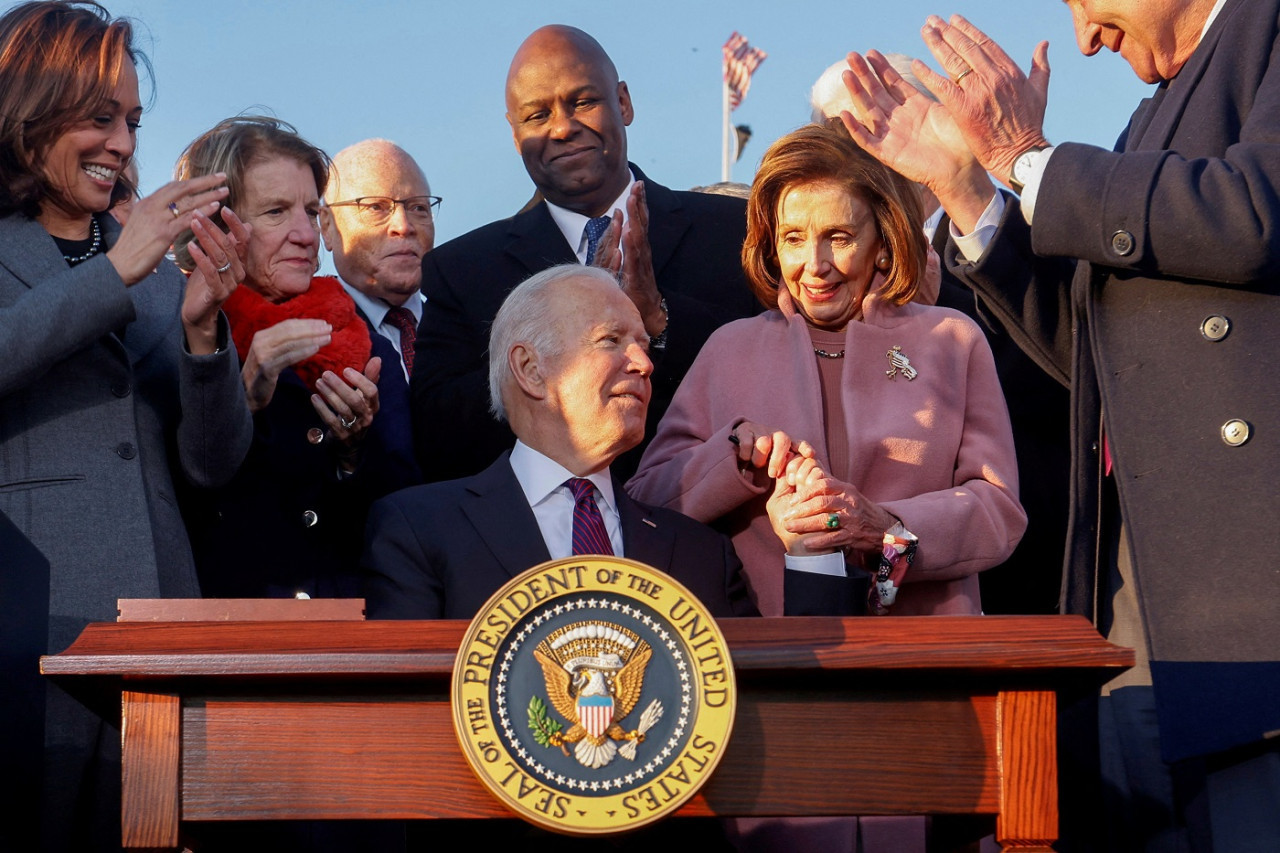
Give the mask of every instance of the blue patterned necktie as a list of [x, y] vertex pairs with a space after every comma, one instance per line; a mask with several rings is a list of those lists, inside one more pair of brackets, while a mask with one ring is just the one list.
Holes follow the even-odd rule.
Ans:
[[610, 216], [600, 216], [589, 220], [586, 225], [585, 231], [587, 238], [587, 248], [585, 264], [590, 265], [594, 259], [599, 243], [611, 220]]
[[565, 483], [573, 493], [575, 501], [572, 532], [572, 555], [592, 554], [613, 555], [614, 552], [595, 498], [594, 485], [590, 480], [579, 478], [571, 478]]

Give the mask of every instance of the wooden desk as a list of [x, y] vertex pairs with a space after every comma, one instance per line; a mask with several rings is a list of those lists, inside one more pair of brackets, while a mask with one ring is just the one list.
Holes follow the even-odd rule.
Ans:
[[[66, 652], [42, 659], [42, 672], [107, 714], [120, 708], [123, 737], [123, 842], [129, 848], [172, 849], [178, 845], [180, 821], [283, 819], [509, 817], [473, 776], [455, 741], [448, 704], [450, 671], [466, 622], [417, 622], [310, 621], [91, 624]], [[1056, 690], [1090, 688], [1133, 664], [1132, 651], [1110, 645], [1078, 617], [946, 617], [938, 618], [803, 618], [722, 620], [738, 675], [739, 697], [734, 733], [714, 778], [678, 813], [687, 816], [901, 814], [995, 815], [996, 835], [1006, 850], [1048, 851], [1057, 834]]]

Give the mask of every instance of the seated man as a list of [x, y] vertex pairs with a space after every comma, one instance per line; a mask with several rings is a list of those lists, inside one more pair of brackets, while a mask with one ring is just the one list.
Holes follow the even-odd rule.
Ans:
[[[368, 614], [373, 619], [471, 618], [498, 588], [519, 573], [539, 563], [580, 553], [614, 553], [663, 569], [694, 593], [715, 616], [753, 615], [739, 561], [727, 538], [678, 513], [631, 501], [609, 471], [614, 459], [642, 441], [651, 389], [648, 337], [638, 310], [607, 271], [568, 263], [538, 273], [511, 292], [498, 312], [491, 329], [489, 383], [492, 412], [510, 425], [518, 440], [514, 448], [476, 476], [402, 490], [376, 503], [369, 517], [363, 564]], [[589, 525], [575, 527], [575, 505], [582, 515], [602, 516], [604, 533], [584, 544]], [[448, 455], [454, 448], [438, 447], [435, 452]]]

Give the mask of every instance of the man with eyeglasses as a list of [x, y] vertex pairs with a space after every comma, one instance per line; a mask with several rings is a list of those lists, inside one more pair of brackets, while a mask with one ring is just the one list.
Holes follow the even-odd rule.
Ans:
[[[745, 203], [742, 199], [671, 190], [653, 181], [628, 159], [626, 130], [635, 116], [629, 90], [601, 45], [583, 31], [567, 26], [546, 26], [532, 33], [516, 51], [506, 81], [507, 117], [517, 149], [538, 194], [514, 217], [491, 223], [444, 244], [424, 258], [423, 291], [427, 298], [417, 346], [420, 366], [411, 383], [415, 446], [428, 481], [474, 476], [516, 441], [508, 426], [493, 419], [488, 410], [485, 346], [490, 325], [505, 296], [528, 276], [561, 263], [589, 263], [620, 270], [621, 286], [642, 316], [655, 366], [646, 435], [650, 435], [707, 337], [720, 325], [761, 311], [744, 282], [739, 255], [745, 235]], [[625, 480], [637, 464], [643, 443], [615, 462], [614, 470]]]
[[434, 213], [441, 200], [432, 194], [422, 169], [410, 155], [394, 143], [380, 139], [368, 139], [345, 148], [333, 158], [333, 168], [320, 213], [321, 232], [341, 281], [373, 333], [382, 335], [396, 348], [407, 383], [412, 373], [415, 333], [422, 316], [422, 258], [434, 246]]

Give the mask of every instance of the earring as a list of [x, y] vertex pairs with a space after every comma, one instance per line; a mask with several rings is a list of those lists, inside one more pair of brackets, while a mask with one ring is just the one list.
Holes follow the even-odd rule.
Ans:
[[878, 270], [882, 272], [888, 271], [890, 267], [890, 258], [886, 255], [880, 255], [876, 260], [875, 265]]

